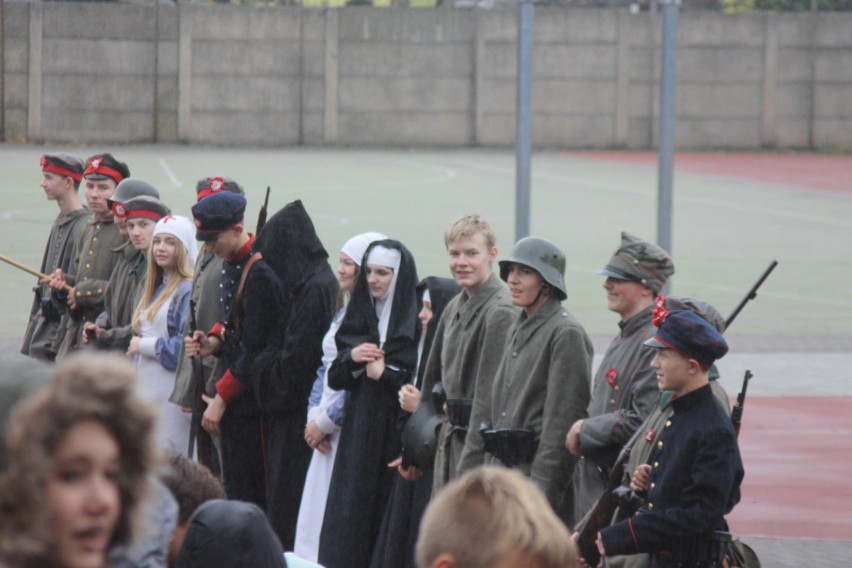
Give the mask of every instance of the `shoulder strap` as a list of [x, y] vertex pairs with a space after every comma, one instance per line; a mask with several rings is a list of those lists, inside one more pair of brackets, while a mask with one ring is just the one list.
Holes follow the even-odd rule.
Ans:
[[234, 309], [232, 312], [232, 321], [234, 330], [239, 331], [240, 327], [240, 307], [244, 290], [245, 283], [249, 272], [251, 268], [257, 261], [262, 259], [262, 254], [259, 252], [254, 252], [246, 263], [243, 269], [235, 300]]

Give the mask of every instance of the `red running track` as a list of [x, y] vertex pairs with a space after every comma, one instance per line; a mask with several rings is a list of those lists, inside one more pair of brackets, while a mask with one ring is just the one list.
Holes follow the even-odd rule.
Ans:
[[745, 470], [741, 501], [728, 517], [732, 532], [738, 536], [852, 541], [852, 397], [751, 397], [746, 400], [739, 442]]

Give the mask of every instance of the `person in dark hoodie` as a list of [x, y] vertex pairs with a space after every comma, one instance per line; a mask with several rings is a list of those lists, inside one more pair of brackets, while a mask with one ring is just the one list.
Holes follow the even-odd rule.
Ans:
[[196, 511], [191, 520], [175, 563], [175, 568], [213, 568], [217, 567], [238, 568], [282, 568], [286, 566], [281, 545], [262, 510], [254, 504], [240, 501], [212, 500], [204, 503]]
[[255, 362], [255, 394], [263, 415], [268, 487], [267, 515], [285, 550], [293, 550], [298, 516], [304, 484], [311, 457], [311, 448], [304, 443], [304, 430], [307, 419], [307, 405], [317, 369], [322, 363], [322, 340], [334, 316], [338, 286], [337, 280], [327, 260], [328, 256], [301, 201], [288, 204], [269, 219], [258, 236], [254, 246], [283, 282], [285, 308], [267, 348]]
[[[401, 456], [388, 467], [397, 468], [400, 474], [394, 477], [393, 488], [382, 523], [371, 563], [376, 568], [387, 566], [415, 568], [415, 545], [422, 516], [432, 496], [433, 468], [422, 470], [414, 466], [405, 467]], [[422, 327], [418, 350], [417, 372], [413, 381], [403, 385], [399, 392], [399, 399], [404, 422], [408, 419], [416, 409], [422, 396], [431, 396], [431, 393], [422, 393], [423, 376], [437, 327], [447, 303], [462, 290], [452, 278], [427, 277], [417, 287], [420, 310], [418, 316]]]
[[399, 391], [416, 373], [419, 327], [416, 296], [417, 276], [413, 257], [404, 245], [395, 240], [380, 240], [372, 243], [367, 250], [351, 301], [336, 338], [339, 353], [329, 369], [328, 381], [331, 388], [349, 390], [350, 398], [343, 424], [320, 537], [319, 564], [336, 568], [363, 568], [369, 564], [396, 472], [387, 465], [398, 457], [401, 447], [398, 423], [400, 412]]

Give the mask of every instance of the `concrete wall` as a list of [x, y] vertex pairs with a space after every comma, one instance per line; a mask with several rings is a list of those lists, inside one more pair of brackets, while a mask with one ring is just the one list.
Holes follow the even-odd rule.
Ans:
[[[180, 142], [223, 145], [512, 146], [515, 132], [516, 18], [515, 10], [407, 9], [350, 8], [337, 10], [219, 6], [8, 2], [3, 7], [5, 139], [11, 141], [106, 142]], [[852, 14], [797, 15], [684, 12], [680, 16], [676, 139], [678, 148], [836, 147], [852, 145]], [[631, 15], [622, 10], [538, 8], [535, 13], [533, 134], [536, 147], [654, 149], [657, 137], [660, 19], [649, 14]]]

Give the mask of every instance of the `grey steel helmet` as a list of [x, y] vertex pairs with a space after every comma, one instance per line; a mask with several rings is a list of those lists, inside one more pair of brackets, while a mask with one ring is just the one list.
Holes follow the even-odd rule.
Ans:
[[113, 195], [108, 201], [110, 208], [115, 203], [124, 203], [131, 199], [144, 196], [152, 197], [156, 199], [160, 198], [159, 192], [157, 188], [151, 184], [138, 178], [134, 178], [130, 177], [123, 180], [118, 184]]
[[564, 301], [567, 297], [567, 293], [564, 278], [566, 263], [565, 253], [555, 244], [545, 239], [536, 237], [527, 237], [518, 241], [513, 248], [508, 259], [499, 261], [501, 279], [507, 281], [510, 270], [512, 264], [521, 264], [534, 269], [540, 274], [545, 282], [554, 288], [559, 299]]

